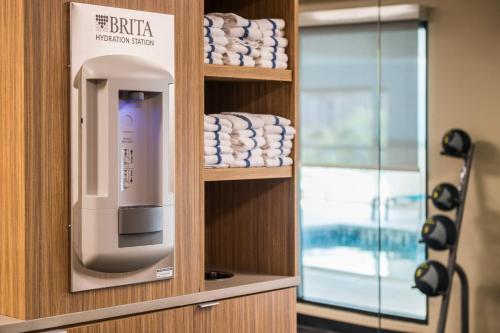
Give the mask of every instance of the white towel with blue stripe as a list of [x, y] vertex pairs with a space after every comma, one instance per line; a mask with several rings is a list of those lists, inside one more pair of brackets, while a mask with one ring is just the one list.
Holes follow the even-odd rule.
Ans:
[[266, 52], [261, 52], [260, 55], [259, 59], [264, 60], [274, 61], [285, 62], [285, 63], [288, 62], [288, 57], [286, 53]]
[[213, 28], [204, 26], [204, 36], [207, 37], [209, 36], [214, 37], [224, 37], [225, 35], [225, 31], [220, 28]]
[[234, 66], [255, 67], [255, 61], [252, 57], [237, 53], [231, 52], [226, 52], [223, 57], [223, 60], [224, 64]]
[[262, 35], [264, 37], [269, 37], [273, 36], [278, 37], [283, 37], [285, 36], [285, 32], [282, 30], [266, 30], [262, 31], [261, 29]]
[[212, 147], [204, 147], [204, 155], [208, 155], [225, 154], [233, 154], [233, 149], [229, 146], [216, 146]]
[[288, 140], [283, 140], [285, 141], [278, 141], [267, 143], [263, 146], [263, 149], [277, 149], [282, 148], [291, 149], [293, 145], [292, 141]]
[[204, 123], [204, 131], [215, 132], [219, 131], [224, 133], [228, 133], [228, 134], [232, 132], [232, 128], [230, 127], [224, 126], [221, 124], [212, 124], [205, 122]]
[[285, 157], [290, 155], [291, 153], [291, 149], [287, 148], [278, 148], [274, 149], [266, 149], [262, 150], [262, 156], [266, 158]]
[[216, 154], [214, 155], [205, 155], [204, 158], [205, 165], [228, 164], [231, 165], [234, 160], [234, 158], [232, 154]]
[[254, 28], [258, 27], [257, 23], [253, 22], [234, 13], [211, 13], [208, 15], [215, 16], [222, 18], [224, 22], [223, 24], [224, 26], [245, 27], [250, 28]]
[[220, 59], [204, 58], [204, 63], [207, 64], [224, 65], [224, 62]]
[[290, 134], [295, 134], [295, 130], [294, 128], [290, 126], [274, 125], [265, 125], [264, 127], [264, 131], [266, 135], [271, 134], [283, 134], [281, 135]]
[[293, 134], [269, 134], [264, 136], [266, 143], [276, 142], [278, 141], [291, 140], [289, 141], [293, 140], [294, 136]]
[[221, 119], [225, 119], [231, 122], [233, 131], [237, 131], [247, 129], [256, 129], [264, 127], [264, 120], [257, 116], [251, 115], [246, 113], [230, 112], [224, 112], [221, 114], [214, 114], [213, 116]]
[[230, 43], [226, 45], [227, 52], [228, 51], [241, 54], [255, 58], [259, 57], [260, 56], [260, 52], [258, 48], [259, 47], [255, 47], [248, 45], [244, 43], [233, 42], [230, 41]]
[[263, 46], [259, 48], [260, 52], [269, 53], [276, 53], [280, 54], [285, 53], [286, 49], [283, 47], [264, 46]]
[[211, 59], [217, 59], [222, 60], [223, 56], [222, 54], [213, 52], [205, 52], [204, 54], [204, 58]]
[[204, 139], [204, 147], [213, 147], [222, 146], [226, 146], [230, 147], [231, 146], [231, 142], [230, 140], [212, 139]]
[[287, 47], [288, 43], [288, 40], [284, 37], [277, 37], [272, 36], [268, 37], [263, 37], [261, 41], [261, 46], [270, 47], [279, 47], [283, 48]]
[[265, 163], [263, 158], [260, 156], [253, 156], [249, 158], [241, 160], [233, 160], [230, 164], [231, 167], [249, 168], [250, 167], [263, 167]]
[[231, 137], [238, 138], [246, 138], [261, 137], [264, 135], [264, 131], [263, 128], [259, 128], [257, 129], [249, 129], [233, 131], [231, 133]]
[[288, 126], [291, 124], [291, 120], [288, 119], [280, 116], [264, 114], [257, 115], [264, 120], [265, 125], [277, 125]]
[[263, 18], [265, 19], [261, 19], [253, 20], [253, 22], [257, 24], [260, 30], [264, 31], [271, 30], [283, 30], [285, 27], [285, 20], [278, 18]]
[[256, 27], [252, 28], [242, 27], [226, 27], [226, 25], [223, 29], [226, 34], [227, 37], [233, 37], [246, 39], [256, 41], [262, 39], [262, 34], [260, 30]]
[[221, 55], [226, 52], [226, 48], [223, 46], [215, 44], [205, 44], [204, 47], [204, 52], [207, 53], [209, 52], [221, 54]]
[[277, 61], [265, 60], [257, 59], [255, 63], [256, 67], [264, 68], [281, 69], [286, 69], [288, 68], [288, 64], [285, 62]]
[[288, 157], [277, 157], [275, 158], [265, 158], [264, 160], [266, 168], [267, 167], [275, 167], [288, 166], [293, 164], [293, 162], [292, 158]]
[[254, 138], [232, 138], [231, 141], [231, 146], [235, 152], [241, 152], [250, 150], [263, 147], [266, 143], [265, 139], [262, 137], [256, 137]]
[[207, 14], [208, 15], [204, 15], [204, 26], [207, 27], [222, 28], [224, 21], [222, 17], [219, 17], [215, 15]]
[[204, 115], [204, 120], [206, 123], [213, 124], [221, 124], [222, 126], [229, 127], [233, 127], [232, 122], [226, 119], [221, 118], [213, 116], [208, 115]]
[[205, 36], [204, 39], [204, 43], [205, 45], [210, 44], [214, 44], [223, 46], [227, 45], [229, 41], [228, 40], [226, 37], [219, 37]]
[[262, 156], [263, 152], [260, 148], [242, 152], [234, 152], [233, 155], [234, 159], [237, 160], [242, 160], [251, 158], [253, 156]]
[[204, 131], [204, 139], [214, 140], [217, 139], [230, 141], [231, 137], [230, 134], [222, 132], [214, 132]]

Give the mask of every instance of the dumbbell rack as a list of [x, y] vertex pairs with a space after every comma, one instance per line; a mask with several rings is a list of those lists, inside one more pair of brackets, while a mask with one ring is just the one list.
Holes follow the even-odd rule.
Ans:
[[[464, 159], [464, 164], [461, 172], [459, 190], [459, 204], [456, 213], [456, 220], [457, 240], [453, 247], [449, 251], [448, 266], [447, 264], [449, 284], [448, 290], [443, 294], [438, 325], [437, 328], [437, 333], [444, 333], [446, 325], [448, 311], [452, 290], [453, 274], [457, 273], [461, 283], [461, 333], [469, 333], [469, 316], [468, 287], [468, 281], [465, 272], [457, 262], [457, 256], [461, 227], [463, 216], [469, 181], [474, 153], [474, 144], [472, 144], [467, 155], [457, 156]], [[443, 152], [442, 155], [450, 156], [444, 153]]]

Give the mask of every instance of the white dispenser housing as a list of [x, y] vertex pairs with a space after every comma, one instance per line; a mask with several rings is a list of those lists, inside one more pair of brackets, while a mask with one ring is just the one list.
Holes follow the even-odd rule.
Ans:
[[[79, 106], [80, 114], [78, 156], [80, 171], [78, 179], [79, 199], [75, 207], [73, 219], [73, 243], [75, 258], [72, 286], [73, 291], [173, 277], [175, 220], [173, 171], [174, 161], [174, 133], [173, 110], [169, 110], [169, 85], [173, 83], [172, 76], [165, 70], [140, 57], [124, 55], [107, 55], [85, 61], [75, 82], [79, 91]], [[90, 277], [95, 277], [93, 282], [81, 277], [82, 273]]]

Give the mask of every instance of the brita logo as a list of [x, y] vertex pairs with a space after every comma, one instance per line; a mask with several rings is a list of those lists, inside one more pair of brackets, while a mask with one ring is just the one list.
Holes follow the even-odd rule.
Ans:
[[103, 15], [95, 15], [96, 23], [96, 31], [102, 32], [117, 33], [125, 35], [130, 35], [144, 37], [153, 37], [151, 27], [149, 21], [137, 19], [118, 17]]

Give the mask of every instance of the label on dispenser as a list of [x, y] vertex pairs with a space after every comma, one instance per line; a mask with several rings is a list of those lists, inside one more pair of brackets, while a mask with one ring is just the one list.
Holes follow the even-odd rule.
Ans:
[[168, 267], [166, 268], [161, 268], [156, 270], [156, 278], [159, 279], [169, 278], [173, 276], [173, 269], [172, 267]]
[[121, 155], [121, 191], [125, 191], [131, 187], [133, 183], [134, 179], [134, 149], [124, 148]]

